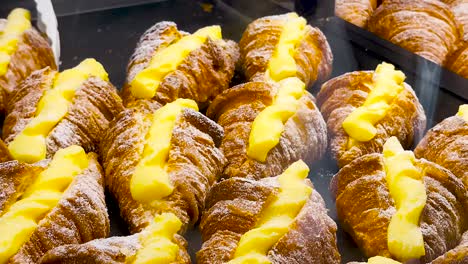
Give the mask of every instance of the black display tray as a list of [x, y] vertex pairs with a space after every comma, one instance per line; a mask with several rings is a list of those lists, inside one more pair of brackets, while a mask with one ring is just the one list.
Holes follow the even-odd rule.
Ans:
[[[293, 7], [293, 1], [279, 6], [278, 1], [220, 0], [209, 1], [175, 0], [162, 1], [154, 0], [143, 0], [133, 1], [127, 0], [75, 1], [71, 5], [69, 0], [55, 0], [57, 9], [62, 51], [60, 68], [65, 69], [74, 66], [84, 58], [93, 57], [102, 63], [108, 72], [112, 83], [118, 88], [122, 86], [125, 78], [127, 62], [140, 36], [145, 30], [158, 21], [171, 20], [177, 23], [179, 28], [191, 32], [203, 26], [217, 24], [223, 26], [223, 36], [238, 41], [245, 28], [253, 19], [263, 16], [284, 13], [289, 11], [286, 7]], [[406, 73], [408, 82], [415, 90], [428, 115], [428, 128], [457, 111], [458, 105], [468, 102], [468, 80], [446, 70], [422, 58], [379, 38], [373, 34], [333, 16], [333, 6], [330, 0], [308, 2], [298, 0], [296, 4], [309, 19], [311, 23], [321, 28], [326, 35], [334, 53], [333, 77], [348, 72], [358, 70], [371, 70], [383, 60], [394, 64]], [[309, 177], [323, 197], [329, 210], [329, 215], [338, 223], [336, 213], [335, 205], [328, 188], [331, 177], [338, 171], [334, 161], [328, 156], [316, 164], [310, 164], [311, 170]], [[365, 259], [357, 247], [338, 224], [338, 243], [343, 263]], [[119, 211], [115, 201], [107, 193], [106, 197], [111, 223], [111, 235], [128, 235], [127, 227], [119, 215]], [[4, 17], [10, 9], [18, 5], [34, 8], [31, 0], [2, 0], [0, 7], [0, 17]], [[189, 251], [192, 257], [202, 244], [199, 233], [196, 229], [185, 234], [189, 244]], [[315, 94], [319, 90], [319, 84], [310, 90]]]

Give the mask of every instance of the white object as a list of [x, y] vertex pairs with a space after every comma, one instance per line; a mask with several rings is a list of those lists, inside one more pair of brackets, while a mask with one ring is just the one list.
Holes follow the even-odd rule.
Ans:
[[60, 39], [58, 29], [58, 24], [57, 19], [51, 0], [35, 0], [36, 4], [36, 8], [38, 13], [38, 26], [39, 30], [47, 35], [53, 51], [55, 58], [57, 67], [59, 67], [60, 57]]

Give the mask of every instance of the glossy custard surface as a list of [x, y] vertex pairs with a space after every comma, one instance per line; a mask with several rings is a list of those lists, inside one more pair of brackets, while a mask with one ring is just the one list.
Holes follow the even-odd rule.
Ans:
[[387, 240], [389, 250], [393, 257], [403, 262], [412, 259], [416, 259], [425, 255], [424, 240], [419, 224], [422, 211], [425, 206], [427, 197], [424, 183], [422, 179], [423, 173], [414, 165], [415, 159], [414, 154], [410, 151], [405, 151], [399, 142], [396, 137], [392, 137], [385, 143], [383, 151], [387, 185], [389, 189], [391, 198], [395, 201], [396, 212], [392, 217], [388, 229]]
[[458, 110], [457, 116], [459, 116], [463, 118], [467, 123], [468, 121], [468, 104], [463, 104], [465, 105], [460, 105], [459, 108], [459, 112]]
[[47, 149], [46, 148], [46, 138], [53, 129], [65, 116], [68, 112], [68, 108], [72, 103], [76, 91], [90, 76], [95, 76], [107, 81], [109, 77], [101, 64], [93, 59], [86, 59], [74, 68], [63, 71], [56, 76], [52, 88], [46, 91], [38, 103], [35, 116], [7, 147], [14, 158], [22, 162], [33, 163], [46, 158]]
[[165, 264], [174, 263], [178, 255], [179, 247], [177, 244], [173, 242], [175, 234], [180, 230], [182, 223], [173, 213], [164, 213], [159, 215], [154, 218], [154, 222], [145, 229], [140, 236], [140, 242], [142, 246], [138, 251], [133, 264], [151, 264], [149, 263]]
[[289, 77], [295, 77], [297, 70], [296, 63], [294, 57], [296, 48], [304, 36], [304, 30], [307, 24], [306, 20], [295, 13], [286, 14], [288, 18], [283, 27], [278, 44], [277, 44], [267, 67], [266, 76], [270, 79], [277, 82]]
[[290, 118], [296, 113], [300, 105], [299, 100], [305, 93], [305, 85], [302, 81], [295, 77], [291, 78], [287, 78], [279, 82], [279, 90], [272, 104], [260, 112], [252, 124], [252, 128], [249, 137], [249, 145], [247, 151], [247, 156], [261, 162], [265, 162], [268, 152], [278, 144], [286, 122]]
[[6, 25], [0, 33], [0, 76], [2, 76], [6, 73], [12, 56], [17, 49], [19, 40], [20, 40], [22, 34], [27, 30], [31, 28], [30, 14], [29, 11], [21, 8], [16, 8], [8, 15]]
[[236, 249], [234, 257], [228, 264], [258, 263], [270, 263], [267, 254], [277, 241], [288, 232], [292, 223], [308, 199], [312, 192], [312, 187], [307, 184], [305, 180], [307, 177], [309, 170], [308, 166], [301, 160], [294, 163], [279, 176], [278, 179], [280, 186], [279, 192], [275, 200], [265, 208], [255, 228], [245, 233], [241, 238]]
[[23, 244], [27, 242], [32, 233], [36, 230], [38, 223], [58, 204], [64, 193], [75, 177], [88, 167], [89, 161], [88, 157], [82, 148], [77, 146], [72, 146], [65, 149], [59, 150], [54, 156], [47, 169], [41, 172], [30, 186], [26, 190], [19, 200], [14, 203], [0, 218], [0, 263], [6, 263], [10, 257], [16, 254]]
[[184, 108], [190, 108], [198, 111], [197, 105], [194, 100], [184, 99], [178, 99], [175, 101], [167, 104], [154, 112], [152, 119], [152, 124], [147, 134], [142, 157], [134, 171], [130, 183], [130, 189], [132, 197], [137, 201], [145, 203], [150, 203], [161, 199], [171, 194], [174, 188], [170, 181], [166, 168], [171, 142], [172, 134], [177, 118]]
[[210, 26], [201, 29], [190, 35], [183, 37], [176, 42], [163, 49], [156, 51], [151, 60], [148, 66], [137, 74], [130, 84], [130, 90], [133, 96], [137, 98], [144, 98], [149, 99], [155, 96], [157, 88], [166, 76], [177, 69], [177, 68], [191, 52], [201, 47], [206, 41], [209, 38], [216, 40], [222, 39], [222, 34], [220, 26]]
[[384, 118], [392, 102], [404, 88], [405, 75], [400, 71], [396, 71], [393, 65], [387, 63], [378, 64], [373, 76], [373, 82], [370, 86], [371, 90], [362, 106], [358, 107], [350, 113], [344, 121], [342, 125], [344, 129], [350, 138], [351, 144], [347, 145], [352, 146], [353, 140], [364, 142], [372, 140], [375, 136], [377, 132], [377, 128], [375, 126], [380, 120]]

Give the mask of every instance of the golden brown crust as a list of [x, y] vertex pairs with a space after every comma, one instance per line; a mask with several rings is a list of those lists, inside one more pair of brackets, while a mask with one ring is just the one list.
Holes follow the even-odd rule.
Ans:
[[[105, 239], [97, 239], [84, 244], [76, 245], [67, 245], [55, 248], [51, 250], [41, 259], [40, 263], [45, 264], [79, 264], [83, 263], [92, 264], [107, 264], [130, 263], [142, 246], [139, 240], [139, 234], [125, 237], [113, 237]], [[176, 234], [175, 237], [175, 243], [179, 246], [179, 250], [176, 261], [171, 262], [175, 264], [186, 264], [190, 263], [190, 257], [185, 249], [187, 245], [187, 243], [183, 237]]]
[[269, 153], [264, 163], [252, 159], [247, 156], [247, 151], [252, 123], [261, 111], [271, 104], [277, 92], [278, 86], [274, 84], [263, 82], [249, 82], [232, 88], [217, 97], [207, 110], [207, 115], [223, 127], [225, 132], [221, 147], [228, 161], [227, 166], [224, 171], [224, 177], [244, 177], [258, 179], [278, 175], [286, 168], [294, 162], [301, 159], [313, 162], [319, 160], [325, 152], [327, 144], [326, 127], [321, 115], [314, 103], [312, 95], [306, 93], [300, 100], [299, 110], [287, 121], [279, 143]]
[[338, 162], [340, 168], [357, 158], [366, 154], [381, 152], [385, 141], [392, 136], [396, 136], [399, 140], [405, 149], [409, 148], [422, 136], [426, 126], [426, 117], [423, 109], [412, 89], [409, 85], [405, 84], [405, 90], [398, 95], [391, 104], [386, 116], [376, 124], [377, 132], [376, 136], [371, 140], [367, 142], [356, 142], [355, 146], [349, 149], [347, 147], [349, 137], [343, 128], [342, 123], [352, 111], [363, 104], [370, 90], [365, 84], [371, 84], [373, 71], [358, 71], [345, 74], [330, 80], [323, 85], [317, 97], [317, 102], [327, 123], [328, 133], [330, 141], [329, 145], [332, 154]]
[[103, 163], [106, 170], [106, 184], [111, 192], [117, 199], [121, 214], [129, 226], [130, 231], [134, 233], [139, 232], [151, 222], [156, 214], [164, 212], [171, 212], [177, 215], [183, 223], [182, 233], [190, 226], [197, 222], [200, 214], [204, 207], [204, 201], [207, 192], [218, 178], [221, 172], [225, 162], [223, 154], [217, 147], [223, 135], [222, 128], [201, 114], [192, 110], [185, 109], [176, 122], [172, 135], [168, 164], [168, 173], [172, 183], [175, 188], [172, 194], [164, 199], [156, 208], [146, 204], [141, 204], [133, 199], [130, 192], [130, 181], [135, 168], [140, 160], [144, 147], [144, 143], [147, 132], [153, 122], [148, 114], [135, 108], [126, 110], [112, 122], [102, 143]]
[[377, 0], [337, 0], [335, 3], [335, 15], [357, 26], [362, 28], [366, 28], [369, 19], [372, 14], [377, 6]]
[[[241, 60], [244, 72], [248, 80], [262, 80], [270, 59], [280, 38], [282, 27], [288, 16], [288, 14], [264, 17], [256, 20], [249, 24], [247, 28], [244, 32], [239, 44], [241, 55]], [[317, 28], [307, 25], [305, 31], [304, 36], [297, 46], [294, 56], [297, 68], [297, 77], [301, 79], [307, 86], [311, 86], [317, 81], [323, 81], [327, 79], [331, 72], [333, 57], [330, 47], [324, 34]]]
[[463, 39], [464, 41], [468, 41], [468, 1], [466, 0], [445, 0], [441, 1], [449, 5], [451, 10], [453, 13], [461, 28], [463, 32]]
[[427, 132], [425, 136], [418, 145], [415, 150], [416, 157], [426, 159], [436, 163], [450, 170], [454, 174], [462, 180], [464, 184], [468, 187], [468, 123], [461, 117], [455, 115], [444, 120]]
[[468, 263], [468, 232], [465, 232], [465, 233], [462, 238], [462, 240], [458, 246], [431, 262], [431, 264], [464, 264]]
[[[102, 80], [96, 77], [90, 77], [77, 89], [73, 101], [68, 108], [68, 112], [64, 118], [56, 125], [46, 138], [47, 152], [47, 157], [51, 158], [56, 151], [74, 144], [81, 146], [88, 152], [93, 151], [98, 151], [97, 147], [109, 123], [117, 114], [123, 110], [123, 106], [114, 86], [108, 82]], [[35, 115], [38, 103], [45, 91], [51, 88], [53, 84], [53, 80], [57, 73], [49, 68], [46, 68], [35, 72], [23, 82], [17, 93], [11, 99], [8, 106], [8, 115], [6, 116], [3, 128], [3, 136], [7, 145], [22, 131]]]
[[460, 28], [448, 6], [437, 0], [422, 0], [418, 1], [408, 0], [386, 0], [383, 4], [376, 9], [368, 23], [368, 27], [370, 31], [391, 42], [438, 64], [443, 65], [448, 54], [455, 49], [456, 43], [461, 36]]
[[454, 72], [463, 77], [468, 79], [468, 39], [467, 41], [461, 42], [460, 43], [457, 49], [452, 53], [449, 56], [446, 63], [446, 67], [450, 70]]
[[[331, 188], [335, 195], [338, 216], [344, 228], [369, 258], [377, 255], [391, 257], [387, 244], [387, 228], [391, 218], [396, 211], [393, 200], [392, 200], [386, 183], [383, 156], [375, 153], [363, 156], [353, 161], [339, 171], [332, 180]], [[468, 194], [461, 181], [447, 170], [434, 163], [422, 159], [415, 162], [424, 173], [423, 181], [426, 187], [427, 198], [426, 205], [421, 215], [420, 226], [424, 238], [426, 255], [420, 259], [424, 263], [429, 262], [457, 246], [461, 239], [463, 233], [468, 227]]]
[[[202, 248], [197, 254], [197, 263], [219, 264], [228, 262], [234, 255], [238, 242], [243, 234], [252, 229], [260, 218], [262, 210], [270, 203], [278, 192], [279, 184], [276, 178], [267, 178], [257, 181], [241, 178], [232, 178], [216, 184], [206, 201], [211, 206], [204, 214], [200, 226], [201, 231], [204, 242]], [[328, 217], [323, 200], [315, 189], [293, 222], [292, 227], [268, 252], [268, 257], [272, 263], [340, 263], [340, 257], [336, 245], [336, 224]]]
[[[156, 91], [156, 95], [151, 99], [163, 104], [174, 101], [178, 98], [194, 99], [202, 107], [208, 104], [217, 95], [229, 87], [230, 81], [234, 74], [234, 69], [239, 57], [239, 51], [236, 43], [232, 41], [218, 40], [208, 39], [202, 47], [191, 52], [177, 68], [177, 69], [166, 76], [161, 83]], [[178, 30], [176, 24], [172, 22], [159, 22], [146, 31], [142, 36], [130, 60], [127, 70], [128, 74], [127, 79], [122, 91], [122, 97], [126, 106], [133, 106], [138, 99], [134, 98], [130, 91], [130, 83], [139, 72], [148, 66], [154, 53], [159, 49], [164, 48], [188, 34]]]
[[6, 162], [12, 160], [14, 160], [13, 159], [10, 153], [6, 144], [0, 138], [0, 163]]
[[[18, 42], [16, 51], [11, 57], [7, 72], [2, 76], [0, 76], [0, 111], [5, 111], [6, 105], [10, 96], [12, 96], [21, 82], [29, 76], [33, 71], [41, 69], [48, 66], [55, 70], [57, 68], [52, 50], [47, 41], [36, 29], [30, 28], [22, 34]], [[0, 31], [2, 31], [6, 23], [6, 19], [0, 19]]]
[[[103, 174], [95, 153], [88, 154], [90, 161], [88, 168], [78, 175], [74, 179], [63, 195], [58, 204], [41, 220], [29, 239], [9, 261], [9, 263], [36, 263], [50, 249], [67, 244], [78, 244], [87, 242], [94, 239], [106, 237], [109, 233], [109, 221], [104, 197]], [[9, 206], [17, 200], [27, 187], [46, 166], [48, 162], [47, 160], [33, 165], [20, 164], [15, 161], [0, 164], [0, 183], [4, 188], [0, 199], [3, 212], [7, 211]]]

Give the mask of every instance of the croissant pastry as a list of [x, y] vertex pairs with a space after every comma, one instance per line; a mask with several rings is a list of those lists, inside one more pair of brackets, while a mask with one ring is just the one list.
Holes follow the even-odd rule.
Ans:
[[0, 141], [0, 163], [2, 163], [8, 161], [13, 160], [10, 153], [9, 152], [8, 148], [5, 143], [1, 140]]
[[172, 22], [159, 22], [146, 31], [141, 37], [128, 65], [126, 83], [123, 88], [122, 97], [126, 106], [130, 106], [140, 99], [151, 99], [163, 104], [173, 101], [178, 98], [194, 99], [202, 107], [206, 105], [217, 95], [228, 88], [230, 81], [234, 74], [234, 69], [239, 57], [238, 45], [234, 42], [229, 40], [223, 40], [220, 26], [212, 26], [203, 28], [191, 34], [178, 30], [176, 24]]
[[411, 87], [403, 82], [406, 76], [400, 71], [396, 71], [391, 64], [383, 63], [377, 67], [376, 71], [359, 71], [348, 73], [330, 80], [323, 85], [317, 97], [317, 102], [327, 123], [331, 152], [341, 168], [353, 160], [366, 154], [381, 152], [384, 142], [392, 136], [396, 136], [405, 148], [410, 148], [423, 134], [426, 124], [426, 118], [423, 109]]
[[273, 80], [276, 81], [289, 77], [297, 77], [308, 86], [312, 86], [316, 80], [323, 81], [328, 78], [331, 72], [333, 57], [330, 47], [324, 34], [317, 28], [307, 25], [306, 20], [295, 13], [289, 13], [281, 15], [264, 17], [256, 20], [249, 24], [242, 37], [239, 43], [240, 50], [243, 69], [247, 79], [251, 81]]
[[10, 12], [8, 19], [0, 19], [0, 112], [5, 111], [6, 105], [10, 96], [16, 91], [20, 83], [34, 71], [48, 66], [55, 70], [56, 66], [53, 53], [47, 41], [31, 24], [29, 11], [19, 8]]
[[468, 42], [468, 1], [466, 0], [443, 0], [443, 2], [449, 5], [456, 19], [462, 28], [463, 34], [463, 39]]
[[57, 150], [73, 145], [80, 145], [87, 151], [94, 151], [109, 123], [117, 113], [123, 110], [123, 106], [114, 86], [108, 82], [107, 74], [101, 64], [92, 59], [86, 59], [74, 68], [59, 73], [48, 67], [34, 72], [24, 81], [16, 94], [11, 99], [8, 106], [8, 111], [3, 128], [3, 136], [13, 158], [24, 162], [33, 163], [46, 158], [50, 158]]
[[[84, 244], [76, 244], [57, 247], [47, 252], [40, 261], [41, 264], [78, 264], [82, 263], [93, 264], [111, 264], [126, 263], [130, 264], [151, 263], [163, 264], [167, 263], [176, 264], [186, 264], [190, 263], [190, 257], [185, 249], [187, 247], [187, 243], [182, 236], [175, 234], [168, 238], [172, 247], [158, 247], [163, 243], [155, 244], [156, 248], [152, 248], [147, 239], [153, 234], [151, 227], [157, 227], [170, 228], [170, 220], [175, 220], [177, 217], [171, 214], [164, 214], [156, 217], [154, 223], [142, 232], [125, 237], [114, 237], [103, 239], [97, 239]], [[170, 254], [175, 258], [169, 260]]]
[[423, 263], [428, 263], [457, 246], [461, 242], [462, 234], [468, 229], [468, 193], [462, 182], [453, 174], [439, 165], [423, 159], [416, 159], [411, 151], [404, 151], [396, 138], [392, 137], [386, 143], [383, 150], [383, 154], [378, 153], [368, 154], [356, 159], [341, 169], [333, 178], [331, 188], [336, 198], [337, 213], [343, 227], [351, 236], [368, 257], [379, 256], [395, 259], [402, 262], [418, 259]]
[[325, 123], [320, 113], [315, 105], [313, 96], [306, 91], [304, 84], [297, 78], [288, 78], [280, 83], [258, 82], [251, 82], [236, 86], [224, 92], [216, 98], [207, 110], [207, 115], [214, 120], [224, 128], [225, 134], [220, 147], [228, 161], [222, 177], [244, 177], [256, 179], [278, 175], [294, 162], [300, 159], [311, 161], [319, 160], [326, 150], [327, 142]]
[[431, 264], [459, 264], [468, 263], [468, 232], [465, 232], [462, 238], [462, 240], [458, 246], [431, 262]]
[[[111, 124], [102, 142], [103, 163], [106, 173], [106, 183], [112, 195], [116, 196], [122, 216], [129, 226], [131, 233], [135, 233], [140, 231], [153, 221], [155, 215], [168, 212], [175, 214], [182, 222], [181, 233], [198, 221], [200, 214], [204, 207], [205, 195], [218, 178], [225, 164], [225, 159], [219, 147], [224, 132], [221, 127], [198, 112], [197, 106], [194, 101], [186, 99], [178, 99], [149, 114], [137, 108], [130, 108], [121, 113]], [[154, 175], [149, 177], [144, 175]]]
[[468, 79], [468, 39], [467, 41], [461, 42], [460, 41], [459, 48], [457, 49], [451, 53], [447, 60], [446, 67], [452, 71], [463, 77]]
[[368, 27], [370, 31], [387, 40], [406, 49], [440, 65], [444, 65], [448, 54], [455, 48], [456, 43], [460, 37], [459, 27], [449, 6], [437, 0], [422, 0], [418, 1], [408, 0], [385, 0], [375, 11], [369, 20]]
[[351, 0], [353, 1], [345, 0], [337, 0], [335, 3], [335, 15], [357, 26], [362, 28], [366, 28], [369, 19], [372, 14], [377, 7], [377, 0]]
[[314, 190], [312, 183], [306, 178], [309, 170], [305, 163], [299, 161], [294, 163], [279, 176], [261, 179], [257, 181], [236, 177], [225, 180], [215, 185], [207, 198], [207, 209], [204, 213], [200, 226], [204, 243], [201, 250], [196, 254], [198, 264], [208, 263], [212, 264], [227, 263], [340, 263], [340, 255], [337, 250], [336, 239], [336, 225], [328, 215], [322, 198], [318, 192]]
[[417, 158], [423, 158], [436, 163], [448, 169], [465, 183], [464, 184], [468, 187], [468, 105], [461, 105], [458, 113], [451, 117], [447, 118], [427, 132], [425, 136], [417, 146], [414, 152]]
[[2, 188], [0, 198], [0, 257], [0, 263], [38, 263], [39, 259], [50, 249], [63, 245], [84, 243], [93, 239], [106, 237], [109, 233], [109, 223], [104, 195], [102, 170], [97, 160], [97, 155], [93, 153], [86, 154], [82, 148], [76, 145], [57, 151], [52, 160], [45, 160], [32, 165], [11, 161], [0, 164], [0, 184]]

